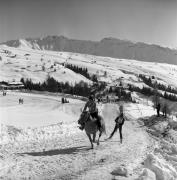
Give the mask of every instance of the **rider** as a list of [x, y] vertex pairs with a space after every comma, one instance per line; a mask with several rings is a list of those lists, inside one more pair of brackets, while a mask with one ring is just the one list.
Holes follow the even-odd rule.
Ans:
[[[96, 105], [96, 101], [95, 103], [94, 97], [95, 96], [91, 95], [90, 94], [89, 99], [86, 103], [83, 111], [87, 111], [86, 110], [88, 106], [89, 112], [92, 118], [96, 118], [96, 122], [98, 126], [98, 127], [100, 131], [101, 125], [100, 119], [98, 115], [98, 111]], [[84, 124], [82, 124], [81, 127], [79, 127], [82, 131], [84, 128]]]

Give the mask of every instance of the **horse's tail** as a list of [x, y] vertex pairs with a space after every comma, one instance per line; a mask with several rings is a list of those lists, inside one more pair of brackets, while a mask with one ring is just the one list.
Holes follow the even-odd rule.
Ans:
[[101, 122], [101, 130], [106, 136], [106, 127], [104, 119], [100, 116]]

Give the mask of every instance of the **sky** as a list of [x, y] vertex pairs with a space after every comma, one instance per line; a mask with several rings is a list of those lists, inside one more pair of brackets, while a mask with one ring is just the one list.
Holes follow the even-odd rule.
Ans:
[[143, 42], [151, 44], [157, 44], [162, 46], [176, 48], [177, 46], [177, 0], [0, 0], [0, 42], [22, 38], [27, 38], [44, 37], [48, 35], [62, 35], [74, 39], [98, 41], [106, 37], [110, 37], [129, 40], [137, 42]]

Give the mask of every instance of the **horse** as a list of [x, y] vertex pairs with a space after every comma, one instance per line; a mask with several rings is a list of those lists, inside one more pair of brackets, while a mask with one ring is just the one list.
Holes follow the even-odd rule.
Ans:
[[[91, 117], [89, 112], [85, 111], [86, 112], [82, 112], [78, 121], [78, 124], [85, 124], [84, 128], [87, 135], [90, 141], [91, 145], [91, 149], [93, 149], [94, 148], [93, 143], [94, 142], [95, 144], [95, 140], [97, 131], [99, 131], [99, 132], [99, 136], [97, 141], [97, 145], [101, 144], [100, 143], [99, 141], [102, 134], [103, 133], [107, 134], [106, 133], [106, 129], [104, 119], [100, 116], [99, 116], [101, 124], [101, 126], [100, 131], [98, 128], [98, 126], [95, 120]], [[93, 139], [92, 140], [91, 135], [93, 135]]]

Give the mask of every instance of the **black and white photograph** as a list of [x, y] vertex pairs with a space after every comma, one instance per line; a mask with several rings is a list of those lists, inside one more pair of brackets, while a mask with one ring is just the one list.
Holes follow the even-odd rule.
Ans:
[[177, 180], [177, 0], [0, 0], [0, 180], [6, 180]]

